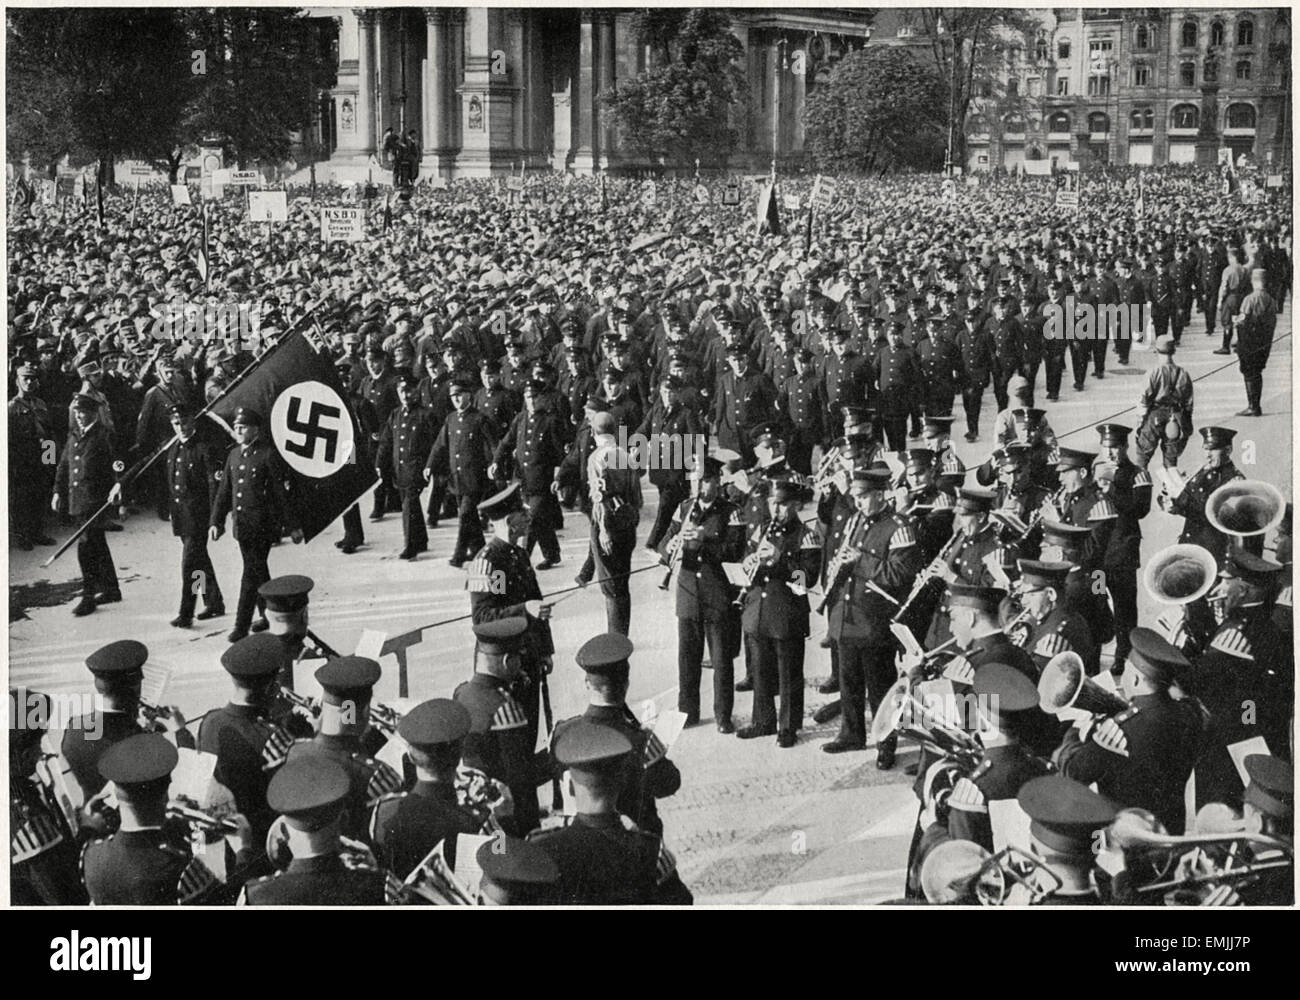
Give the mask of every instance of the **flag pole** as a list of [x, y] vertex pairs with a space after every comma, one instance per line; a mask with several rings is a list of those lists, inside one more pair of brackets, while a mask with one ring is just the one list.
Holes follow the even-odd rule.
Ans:
[[[293, 323], [277, 341], [274, 347], [245, 367], [220, 394], [215, 397], [195, 414], [195, 421], [208, 413], [276, 352], [279, 346], [307, 320], [311, 318], [333, 293], [327, 290], [324, 296]], [[42, 568], [47, 568], [78, 541], [92, 523], [107, 511], [113, 505], [107, 501], [89, 518], [41, 564]], [[178, 440], [178, 435], [174, 434], [147, 457], [122, 474], [118, 483], [127, 482], [144, 473]]]

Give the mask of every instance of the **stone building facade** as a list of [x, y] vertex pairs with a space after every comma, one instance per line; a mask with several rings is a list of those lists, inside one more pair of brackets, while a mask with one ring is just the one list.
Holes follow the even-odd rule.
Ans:
[[[594, 8], [538, 8], [308, 8], [323, 30], [335, 34], [338, 60], [337, 84], [324, 99], [311, 137], [327, 158], [317, 169], [327, 179], [355, 181], [370, 171], [386, 130], [416, 131], [421, 151], [421, 174], [446, 177], [500, 175], [519, 169], [567, 169], [580, 172], [651, 167], [623, 148], [598, 97], [647, 67], [655, 55], [633, 34], [630, 10]], [[744, 112], [741, 149], [728, 162], [731, 167], [765, 169], [772, 158], [797, 157], [803, 149], [802, 106], [809, 90], [821, 84], [839, 56], [866, 43], [868, 18], [854, 8], [753, 8], [732, 10], [732, 30], [744, 46], [750, 101]]]

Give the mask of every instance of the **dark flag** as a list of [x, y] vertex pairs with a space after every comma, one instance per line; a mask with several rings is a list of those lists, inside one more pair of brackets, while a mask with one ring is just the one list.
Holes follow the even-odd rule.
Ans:
[[782, 234], [775, 183], [769, 181], [763, 189], [758, 200], [757, 213], [758, 233], [767, 233], [778, 236]]
[[16, 220], [21, 220], [27, 217], [31, 206], [35, 200], [35, 192], [29, 183], [24, 178], [19, 177], [16, 186], [16, 190], [13, 205]]
[[102, 160], [97, 170], [96, 178], [97, 190], [97, 203], [98, 221], [101, 228], [105, 228], [104, 195], [104, 165]]
[[210, 282], [209, 278], [211, 267], [209, 251], [209, 203], [205, 199], [202, 203], [202, 216], [203, 226], [202, 241], [197, 254], [197, 269], [204, 282], [205, 290], [209, 287]]
[[391, 191], [386, 197], [383, 219], [383, 230], [386, 231], [391, 227], [392, 220], [391, 203]]
[[326, 528], [375, 484], [377, 476], [370, 462], [363, 459], [363, 432], [332, 361], [304, 332], [294, 332], [279, 342], [252, 373], [217, 403], [208, 415], [229, 432], [237, 408], [250, 407], [264, 417], [263, 435], [272, 442], [289, 472], [290, 488], [289, 502], [308, 542]]

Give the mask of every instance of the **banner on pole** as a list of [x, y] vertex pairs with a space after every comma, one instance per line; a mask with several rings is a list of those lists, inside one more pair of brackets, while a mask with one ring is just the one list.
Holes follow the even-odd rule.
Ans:
[[256, 222], [288, 222], [288, 209], [286, 192], [281, 189], [271, 191], [249, 191], [249, 221]]
[[321, 207], [321, 239], [326, 242], [358, 242], [364, 239], [364, 211], [360, 208], [338, 207]]

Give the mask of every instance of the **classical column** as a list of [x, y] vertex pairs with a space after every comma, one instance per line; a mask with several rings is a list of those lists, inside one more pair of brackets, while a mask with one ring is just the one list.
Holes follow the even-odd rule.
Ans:
[[805, 38], [802, 46], [804, 74], [791, 72], [791, 89], [792, 93], [790, 118], [792, 125], [791, 152], [802, 152], [804, 145], [804, 127], [802, 117], [806, 95], [806, 85], [807, 73], [810, 67], [807, 57], [807, 38]]
[[511, 149], [524, 150], [528, 146], [524, 139], [525, 131], [525, 119], [524, 99], [527, 95], [527, 80], [525, 75], [524, 16], [522, 9], [510, 8], [506, 12], [505, 20], [506, 34], [506, 49], [508, 60], [509, 84], [521, 90], [516, 95], [512, 105], [511, 126]]
[[375, 151], [375, 141], [373, 111], [374, 106], [373, 71], [373, 50], [375, 42], [375, 11], [367, 9], [354, 9], [354, 13], [360, 29], [357, 76], [358, 88], [355, 111], [360, 150], [365, 154]]
[[466, 12], [464, 8], [454, 8], [448, 12], [447, 60], [445, 77], [448, 90], [444, 131], [447, 147], [452, 150], [460, 148], [463, 144], [462, 117], [463, 99], [458, 89], [464, 81], [465, 66], [464, 61]]
[[778, 159], [783, 149], [781, 130], [783, 89], [781, 62], [784, 46], [778, 39], [772, 43], [770, 49], [772, 73], [772, 102], [770, 127], [768, 131], [771, 136], [769, 156]]
[[574, 109], [575, 118], [573, 128], [577, 143], [573, 161], [573, 170], [590, 173], [595, 167], [593, 106], [595, 93], [595, 52], [593, 22], [593, 11], [589, 8], [583, 8], [580, 15], [579, 40], [579, 61]]
[[[613, 91], [615, 78], [614, 15], [609, 11], [603, 11], [598, 15], [597, 28], [598, 83], [596, 94], [601, 97]], [[594, 108], [598, 134], [598, 154], [601, 167], [608, 167], [614, 145], [614, 131], [610, 115], [597, 103]]]
[[447, 110], [446, 105], [448, 67], [447, 44], [447, 15], [444, 10], [436, 8], [425, 8], [426, 36], [425, 106], [424, 147], [427, 152], [440, 151], [447, 146], [446, 127]]

